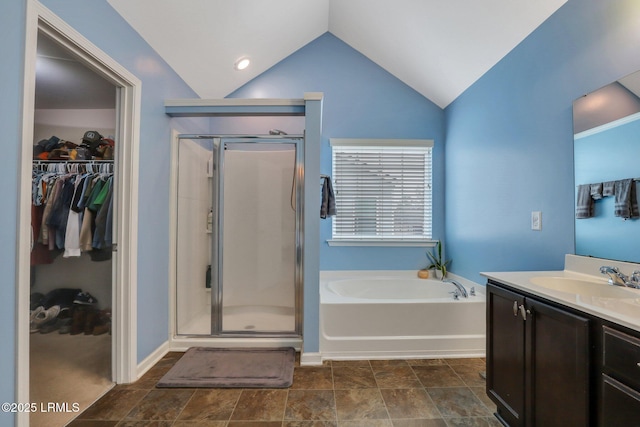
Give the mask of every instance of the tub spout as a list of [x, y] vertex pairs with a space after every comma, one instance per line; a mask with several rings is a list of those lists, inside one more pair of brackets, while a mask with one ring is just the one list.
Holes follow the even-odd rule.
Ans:
[[444, 279], [443, 282], [450, 283], [454, 285], [462, 295], [464, 298], [468, 298], [468, 294], [467, 291], [463, 285], [457, 281], [452, 279]]

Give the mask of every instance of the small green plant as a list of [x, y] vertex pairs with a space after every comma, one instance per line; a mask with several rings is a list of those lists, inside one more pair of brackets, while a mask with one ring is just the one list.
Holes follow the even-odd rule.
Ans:
[[442, 247], [441, 242], [442, 241], [438, 240], [434, 248], [429, 252], [425, 252], [431, 264], [427, 267], [427, 270], [435, 269], [440, 271], [443, 279], [447, 276], [447, 268], [451, 261], [452, 260], [444, 260], [442, 256]]

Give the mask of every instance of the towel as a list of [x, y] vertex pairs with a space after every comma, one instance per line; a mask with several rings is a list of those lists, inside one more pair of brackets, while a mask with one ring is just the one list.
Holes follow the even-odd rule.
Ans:
[[599, 200], [603, 198], [603, 184], [601, 183], [590, 184], [590, 193], [593, 200]]
[[320, 216], [322, 219], [326, 219], [329, 216], [335, 216], [336, 214], [335, 198], [330, 177], [323, 177], [322, 198]]
[[615, 208], [614, 215], [625, 219], [638, 217], [639, 215], [638, 205], [636, 193], [636, 184], [634, 179], [623, 179], [615, 182]]
[[591, 184], [578, 185], [577, 199], [576, 206], [576, 218], [580, 219], [589, 218], [593, 217], [593, 200], [591, 196]]
[[603, 197], [612, 196], [614, 196], [615, 192], [615, 181], [609, 181], [603, 183], [603, 191], [602, 193]]

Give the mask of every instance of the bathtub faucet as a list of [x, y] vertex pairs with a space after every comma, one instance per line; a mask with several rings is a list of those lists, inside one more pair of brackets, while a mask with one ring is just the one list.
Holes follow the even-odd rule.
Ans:
[[450, 283], [454, 285], [462, 295], [463, 297], [468, 298], [468, 294], [467, 291], [463, 285], [456, 281], [452, 279], [443, 279], [443, 282]]

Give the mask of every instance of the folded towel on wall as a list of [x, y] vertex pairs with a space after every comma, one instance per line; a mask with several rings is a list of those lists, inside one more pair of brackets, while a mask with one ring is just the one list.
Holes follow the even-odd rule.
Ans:
[[623, 180], [615, 181], [615, 200], [614, 215], [620, 217], [627, 219], [628, 218], [635, 218], [640, 216], [636, 192], [636, 183], [634, 179], [625, 179]]
[[615, 181], [609, 181], [603, 183], [603, 189], [602, 193], [603, 197], [612, 196], [614, 196], [615, 192]]
[[580, 219], [589, 218], [593, 217], [593, 206], [594, 202], [591, 196], [591, 185], [589, 184], [578, 185], [577, 199], [576, 204], [576, 218]]
[[320, 216], [323, 220], [329, 216], [335, 216], [336, 212], [335, 197], [330, 178], [328, 177], [323, 177], [322, 198]]
[[593, 184], [590, 184], [590, 194], [593, 200], [599, 200], [603, 198], [603, 184], [601, 183], [597, 183]]

